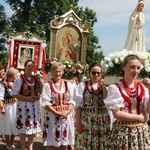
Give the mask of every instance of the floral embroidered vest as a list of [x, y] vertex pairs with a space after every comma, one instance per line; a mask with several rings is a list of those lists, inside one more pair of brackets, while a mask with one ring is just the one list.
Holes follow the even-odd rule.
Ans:
[[19, 93], [20, 95], [29, 96], [38, 96], [40, 88], [40, 86], [38, 82], [34, 76], [33, 75], [34, 81], [35, 82], [33, 86], [28, 85], [28, 84], [25, 80], [23, 76], [21, 76], [23, 82], [21, 88], [20, 92]]
[[100, 107], [105, 106], [103, 100], [103, 90], [102, 86], [101, 86], [98, 94], [96, 95], [91, 91], [89, 87], [90, 83], [90, 81], [85, 81], [85, 87], [83, 97], [83, 107], [89, 107], [93, 106], [96, 107]]
[[68, 86], [66, 81], [64, 81], [64, 85], [65, 91], [64, 93], [58, 93], [54, 88], [54, 83], [51, 81], [49, 81], [49, 85], [51, 90], [51, 98], [50, 103], [54, 106], [65, 105], [69, 105], [70, 93], [68, 89]]

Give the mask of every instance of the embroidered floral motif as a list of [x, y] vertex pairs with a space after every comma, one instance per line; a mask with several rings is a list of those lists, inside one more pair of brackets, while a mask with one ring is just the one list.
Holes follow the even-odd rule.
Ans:
[[45, 141], [47, 137], [49, 124], [47, 123], [51, 120], [50, 119], [47, 115], [48, 115], [48, 111], [46, 114], [46, 116], [47, 116], [45, 120], [43, 134], [43, 141]]
[[31, 120], [30, 111], [27, 107], [27, 103], [25, 103], [25, 126], [27, 127], [24, 127], [28, 130], [30, 130], [32, 125], [30, 121]]
[[18, 102], [17, 114], [17, 118], [16, 127], [19, 129], [23, 128], [23, 123], [21, 122], [22, 118], [22, 109], [18, 106], [20, 106], [20, 102]]
[[62, 124], [63, 128], [63, 140], [66, 141], [67, 139], [67, 124], [66, 119], [63, 119], [63, 126]]
[[60, 126], [61, 125], [57, 124], [55, 130], [55, 139], [57, 142], [58, 144], [60, 141]]

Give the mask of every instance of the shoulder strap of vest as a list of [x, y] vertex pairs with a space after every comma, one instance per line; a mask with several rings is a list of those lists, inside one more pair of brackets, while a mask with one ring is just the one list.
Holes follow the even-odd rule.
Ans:
[[40, 88], [40, 83], [38, 81], [35, 76], [33, 76], [35, 83], [36, 87], [38, 85]]
[[[64, 81], [65, 87], [65, 92], [69, 91], [68, 90], [68, 86], [67, 81]], [[52, 82], [50, 81], [48, 82], [51, 90], [53, 89], [52, 84]]]
[[51, 90], [52, 90], [52, 82], [50, 81], [48, 82]]
[[87, 89], [88, 91], [88, 81], [84, 81], [85, 85], [84, 87], [84, 91], [83, 93], [84, 95]]
[[68, 86], [67, 81], [64, 81], [65, 87], [65, 92], [69, 91], [68, 90]]
[[22, 77], [23, 82], [25, 82], [25, 80], [23, 76], [24, 75], [20, 75], [21, 79]]

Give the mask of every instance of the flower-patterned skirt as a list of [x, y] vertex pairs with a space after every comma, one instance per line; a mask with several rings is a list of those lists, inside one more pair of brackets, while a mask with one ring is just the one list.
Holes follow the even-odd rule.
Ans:
[[47, 112], [45, 116], [44, 126], [43, 135], [43, 145], [46, 146], [53, 146], [58, 147], [62, 145], [65, 146], [70, 145], [74, 145], [74, 121], [72, 113], [68, 114], [67, 117], [62, 119], [55, 115], [51, 112]]
[[145, 124], [141, 125], [132, 127], [128, 127], [124, 126], [114, 125], [112, 130], [109, 135], [108, 144], [109, 142], [108, 150], [150, 150], [150, 139], [149, 128], [147, 124]]
[[17, 109], [17, 115], [16, 126], [19, 131], [19, 133], [23, 133], [28, 135], [33, 134], [37, 134], [35, 133], [41, 132], [42, 128], [41, 127], [41, 120], [40, 109], [40, 105], [39, 101], [35, 101], [34, 103], [26, 102], [18, 102]]
[[99, 111], [93, 112], [86, 112], [82, 111], [81, 114], [81, 120], [83, 134], [79, 134], [76, 130], [75, 145], [75, 149], [78, 150], [102, 150], [107, 149], [107, 136], [110, 130], [110, 121], [108, 113], [106, 109], [107, 108], [103, 108]]

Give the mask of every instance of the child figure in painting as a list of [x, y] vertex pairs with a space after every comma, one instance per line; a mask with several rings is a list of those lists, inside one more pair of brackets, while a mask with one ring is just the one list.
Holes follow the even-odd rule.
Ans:
[[31, 59], [30, 49], [26, 48], [23, 50], [23, 54], [20, 58], [20, 63], [23, 64], [28, 60]]
[[[62, 43], [59, 47], [59, 51], [57, 55], [57, 56], [61, 61], [70, 60], [70, 55], [69, 57], [68, 50], [67, 40], [64, 36], [61, 41], [62, 41]], [[62, 46], [61, 47], [61, 45], [62, 45]]]

